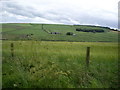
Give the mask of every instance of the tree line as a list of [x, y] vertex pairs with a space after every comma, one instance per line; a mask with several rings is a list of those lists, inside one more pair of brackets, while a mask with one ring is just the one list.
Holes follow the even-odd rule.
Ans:
[[77, 28], [76, 31], [89, 32], [93, 32], [93, 33], [97, 32], [101, 33], [102, 32], [106, 32], [104, 30], [100, 29], [83, 29]]

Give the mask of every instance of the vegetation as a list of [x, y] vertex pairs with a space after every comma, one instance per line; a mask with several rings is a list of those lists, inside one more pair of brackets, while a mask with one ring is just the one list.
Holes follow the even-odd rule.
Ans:
[[[47, 41], [68, 41], [85, 42], [117, 42], [118, 40], [118, 35], [117, 31], [115, 31], [113, 32], [110, 28], [104, 27], [93, 26], [79, 25], [67, 25], [51, 24], [52, 25], [48, 24], [37, 24], [21, 23], [15, 23], [9, 24], [9, 23], [7, 24], [3, 24], [2, 27], [3, 28], [2, 33], [4, 39], [13, 40], [30, 40]], [[103, 33], [81, 32], [76, 31], [76, 29], [78, 29], [79, 28], [83, 30], [96, 30], [95, 32], [99, 31], [100, 30], [104, 30], [104, 32]], [[73, 35], [66, 35], [67, 32], [70, 32], [75, 34], [75, 36]], [[26, 36], [29, 35], [30, 35], [33, 34], [31, 38]]]
[[[3, 44], [3, 48], [2, 52], [3, 54], [2, 59], [3, 66], [2, 64], [3, 74], [3, 81], [3, 88], [117, 88], [118, 86], [118, 52], [117, 54], [118, 48], [118, 44], [117, 43], [113, 43], [87, 42], [54, 42], [48, 41], [50, 42], [42, 41], [3, 41], [2, 46]], [[91, 47], [90, 61], [90, 65], [89, 68], [86, 68], [85, 60], [86, 56], [86, 47], [89, 46]], [[14, 58], [11, 57], [11, 49], [10, 44], [13, 43], [14, 45]]]
[[[119, 86], [118, 81], [118, 42], [117, 44], [118, 38], [118, 31], [110, 29], [109, 27], [92, 26], [86, 25], [72, 25], [44, 24], [22, 23], [20, 24], [16, 23], [8, 24], [10, 23], [6, 24], [2, 24], [2, 29], [3, 27], [2, 34], [2, 84], [3, 88], [116, 88]], [[86, 48], [90, 46], [90, 63], [89, 67], [86, 67], [86, 61], [85, 63], [86, 55]], [[12, 50], [11, 46], [13, 42], [13, 48]], [[70, 41], [71, 42], [66, 42], [66, 41]], [[102, 33], [97, 33], [100, 32]], [[55, 41], [57, 42], [52, 42]], [[60, 42], [63, 41], [65, 42]]]
[[76, 29], [76, 31], [89, 32], [94, 32], [92, 33], [99, 32], [99, 33], [106, 32], [104, 30], [100, 29], [78, 29], [80, 28]]
[[67, 32], [66, 35], [73, 35], [73, 33], [71, 32]]

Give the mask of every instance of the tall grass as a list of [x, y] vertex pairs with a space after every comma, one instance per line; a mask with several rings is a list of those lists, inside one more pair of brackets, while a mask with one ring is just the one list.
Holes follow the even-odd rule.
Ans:
[[[118, 50], [117, 43], [101, 43], [93, 42], [95, 43], [87, 42], [55, 42], [35, 41], [4, 41], [3, 44], [3, 88], [111, 88], [118, 87], [118, 73]], [[86, 56], [86, 49], [87, 45], [91, 47], [90, 62], [90, 67], [86, 68], [85, 60]], [[10, 44], [14, 42], [14, 53], [15, 57], [13, 58], [11, 57]]]

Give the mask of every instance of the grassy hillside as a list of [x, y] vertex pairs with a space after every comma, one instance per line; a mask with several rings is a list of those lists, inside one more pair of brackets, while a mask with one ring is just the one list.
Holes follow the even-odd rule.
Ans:
[[[117, 44], [118, 39], [118, 35], [117, 31], [112, 31], [111, 29], [104, 27], [91, 26], [81, 25], [73, 25], [43, 24], [45, 25], [39, 24], [22, 23], [20, 24], [14, 23], [12, 24], [3, 24], [2, 27], [3, 28], [1, 34], [2, 32], [3, 38], [7, 41], [2, 41], [2, 84], [3, 88], [114, 88], [118, 87], [118, 42]], [[86, 68], [86, 62], [85, 64], [86, 56], [86, 47], [89, 47], [87, 46], [91, 47], [90, 56], [90, 64], [89, 68]], [[106, 31], [101, 33], [95, 32], [86, 32], [76, 31], [77, 28], [84, 30], [103, 30]], [[11, 48], [10, 46], [12, 42], [14, 45], [14, 57], [11, 56]], [[71, 35], [67, 35], [65, 34], [69, 32], [70, 32], [74, 33]], [[62, 41], [73, 41], [71, 42], [60, 42]], [[60, 41], [58, 42], [52, 42], [51, 40], [56, 41]]]
[[[30, 39], [35, 40], [46, 40], [50, 41], [48, 40], [64, 41], [90, 41], [88, 42], [95, 41], [112, 42], [117, 42], [118, 40], [118, 33], [116, 32], [111, 31], [109, 28], [99, 27], [93, 26], [77, 25], [66, 25], [50, 24], [52, 25], [48, 24], [44, 24], [42, 29], [42, 25], [41, 24], [37, 24], [21, 23], [17, 24], [19, 23], [15, 23], [11, 24], [3, 24], [2, 27], [2, 32], [3, 38], [10, 40], [29, 40], [27, 39], [32, 40]], [[105, 31], [106, 32], [100, 33], [84, 32], [82, 32], [76, 31], [76, 28], [87, 29], [87, 30], [92, 29], [96, 30], [101, 29]], [[76, 35], [66, 35], [67, 32], [71, 32]], [[57, 32], [61, 34], [49, 34], [52, 32]], [[33, 34], [29, 37], [25, 37], [30, 34], [31, 34]]]
[[[3, 83], [3, 88], [117, 88], [119, 84], [118, 83], [118, 44], [109, 42], [110, 43], [96, 42], [61, 42], [33, 41], [3, 41], [2, 46], [3, 44], [3, 54], [2, 67], [3, 71], [2, 76], [3, 80], [2, 85]], [[86, 47], [89, 46], [91, 47], [90, 62], [90, 66], [88, 70], [86, 67], [85, 61], [86, 57]], [[10, 44], [13, 43], [14, 45], [14, 58], [11, 57], [11, 51]]]

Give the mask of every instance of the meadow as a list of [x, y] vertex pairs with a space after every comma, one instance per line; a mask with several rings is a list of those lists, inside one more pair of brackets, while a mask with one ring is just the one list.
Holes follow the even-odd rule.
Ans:
[[[23, 23], [8, 23], [6, 24], [2, 24], [2, 37], [5, 39], [18, 41], [21, 40], [29, 40], [46, 41], [64, 41], [81, 42], [117, 42], [118, 40], [118, 35], [117, 31], [113, 31], [110, 29], [103, 27], [94, 26], [78, 25], [67, 25], [53, 24], [39, 24]], [[90, 30], [89, 29], [99, 30], [98, 29], [106, 31], [103, 33], [98, 33], [86, 32], [82, 32], [76, 31], [76, 28], [86, 29]], [[76, 35], [66, 35], [67, 32], [71, 32], [75, 34]], [[51, 34], [48, 32], [56, 32], [61, 34]], [[32, 34], [32, 36], [28, 38], [29, 37], [25, 37], [30, 34], [31, 34]], [[43, 25], [43, 27], [41, 26]]]
[[[117, 88], [118, 86], [118, 43], [116, 42], [63, 42], [43, 41], [3, 41], [2, 44], [2, 55], [3, 53], [2, 60], [2, 71], [3, 69], [2, 76], [2, 80], [3, 78], [2, 84], [3, 88]], [[86, 56], [86, 49], [89, 45], [90, 49], [90, 65], [88, 69], [86, 66], [86, 62], [85, 64]], [[14, 45], [14, 57], [11, 57], [11, 43], [15, 44]]]

